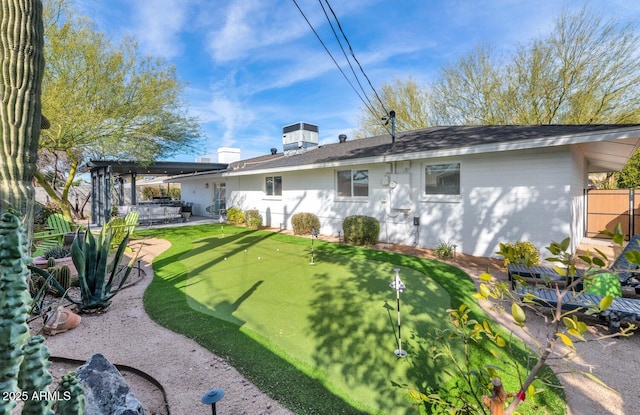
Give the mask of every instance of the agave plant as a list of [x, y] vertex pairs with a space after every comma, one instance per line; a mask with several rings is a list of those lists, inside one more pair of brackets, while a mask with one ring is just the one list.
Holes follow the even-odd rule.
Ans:
[[78, 230], [71, 249], [72, 260], [77, 270], [79, 283], [81, 291], [81, 301], [77, 303], [82, 311], [103, 309], [109, 306], [111, 300], [125, 284], [131, 272], [137, 256], [133, 257], [125, 268], [120, 267], [129, 239], [129, 233], [125, 235], [124, 239], [119, 243], [114, 255], [110, 258], [113, 233], [108, 227], [104, 227], [96, 238], [88, 229], [82, 238], [80, 234], [83, 230]]

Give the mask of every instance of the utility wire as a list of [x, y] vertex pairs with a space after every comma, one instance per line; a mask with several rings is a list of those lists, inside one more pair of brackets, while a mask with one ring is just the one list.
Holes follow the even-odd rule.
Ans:
[[[342, 36], [349, 47], [351, 55], [357, 64], [368, 83], [379, 102], [381, 107], [385, 114], [385, 117], [379, 117], [374, 114], [375, 117], [380, 119], [386, 121], [383, 126], [391, 136], [395, 138], [395, 128], [393, 128], [393, 132], [388, 130], [387, 126], [390, 120], [394, 127], [397, 126], [395, 116], [395, 111], [393, 111], [393, 117], [391, 114], [392, 111], [387, 110], [380, 96], [371, 82], [371, 80], [364, 70], [360, 62], [356, 56], [352, 46], [347, 35], [342, 28], [342, 26], [338, 17], [329, 3], [329, 0], [325, 0], [325, 2], [329, 8], [334, 19], [338, 25], [338, 27]], [[339, 45], [340, 43], [340, 48], [342, 48], [342, 43], [338, 40]], [[355, 75], [357, 80], [357, 75], [353, 74]], [[357, 84], [360, 84], [359, 80]], [[333, 25], [331, 27], [333, 30]], [[349, 58], [346, 59], [349, 61]], [[351, 66], [351, 63], [348, 64]]]
[[362, 97], [351, 81], [349, 79], [335, 59], [315, 29], [298, 4], [296, 0], [292, 0], [307, 23], [328, 54], [331, 58], [334, 63], [339, 70], [352, 88], [356, 94], [366, 107], [369, 108], [366, 101]]
[[335, 13], [328, 0], [325, 0], [325, 2], [329, 8], [337, 24], [339, 29], [343, 36], [349, 48], [351, 55], [357, 64], [372, 90], [385, 113], [385, 115], [389, 115], [389, 111], [385, 108], [384, 104], [366, 73], [365, 72], [362, 66], [356, 57], [352, 47]]
[[[385, 121], [385, 123], [381, 123], [381, 125], [391, 136], [395, 138], [395, 112], [394, 115], [394, 120], [391, 120], [390, 112], [387, 111], [371, 82], [356, 57], [348, 39], [345, 34], [337, 17], [331, 6], [327, 0], [325, 2], [329, 8], [350, 50], [352, 56], [358, 65], [361, 71], [364, 75], [377, 98], [382, 108], [385, 113], [385, 117], [380, 117], [375, 106], [370, 100], [348, 56], [329, 16], [321, 0], [319, 0], [320, 5], [331, 28], [338, 44], [351, 70], [353, 75], [357, 82], [369, 105], [367, 108], [376, 120]], [[391, 129], [387, 128], [390, 121], [393, 124]]]
[[[365, 106], [372, 114], [376, 119], [387, 120], [387, 117], [382, 118], [378, 115], [373, 105], [367, 96], [353, 68], [350, 63], [349, 64], [356, 79], [361, 87], [366, 98], [366, 102], [333, 56], [326, 45], [317, 32], [301, 8], [296, 0], [292, 0], [295, 5], [313, 32], [316, 37], [332, 60], [345, 79]], [[373, 90], [384, 111], [387, 111], [381, 100], [371, 82], [365, 73], [369, 85]], [[382, 125], [385, 130], [391, 135], [393, 135], [391, 131], [387, 126], [388, 122]], [[338, 41], [348, 62], [349, 60], [339, 40]], [[365, 72], [359, 62], [355, 59], [363, 73]], [[349, 47], [351, 50], [351, 54], [356, 59], [350, 44], [349, 43]], [[336, 20], [338, 19], [332, 9], [331, 10]], [[333, 26], [330, 21], [329, 22], [333, 31]], [[343, 36], [347, 39], [341, 28]], [[325, 10], [325, 16], [329, 19]], [[336, 35], [334, 29], [334, 35]]]
[[[377, 117], [375, 106], [371, 102], [368, 97], [366, 92], [363, 87], [347, 54], [338, 35], [330, 18], [322, 2], [322, 0], [318, 0], [321, 7], [329, 24], [338, 44], [339, 45], [355, 79], [359, 86], [367, 101], [369, 105], [368, 107], [370, 111], [373, 115]], [[330, 5], [327, 2], [327, 4], [330, 9]], [[340, 26], [339, 22], [336, 23]], [[334, 16], [335, 19], [335, 13]]]

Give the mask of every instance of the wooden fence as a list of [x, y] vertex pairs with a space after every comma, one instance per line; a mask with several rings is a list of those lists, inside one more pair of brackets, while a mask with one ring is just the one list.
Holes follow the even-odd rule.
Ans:
[[630, 235], [640, 233], [640, 190], [617, 189], [615, 190], [589, 190], [587, 194], [587, 237], [607, 237], [600, 231], [605, 230], [613, 232], [618, 222], [628, 239]]

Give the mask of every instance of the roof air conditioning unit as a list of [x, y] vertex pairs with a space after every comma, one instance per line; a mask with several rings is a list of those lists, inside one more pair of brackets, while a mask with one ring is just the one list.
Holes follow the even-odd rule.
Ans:
[[283, 150], [286, 151], [304, 149], [317, 146], [319, 139], [318, 126], [308, 123], [300, 122], [298, 123], [283, 127]]

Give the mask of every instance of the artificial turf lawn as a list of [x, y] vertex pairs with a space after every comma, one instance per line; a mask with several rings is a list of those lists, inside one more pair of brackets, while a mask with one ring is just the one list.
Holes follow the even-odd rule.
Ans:
[[[162, 324], [195, 339], [211, 350], [225, 357], [260, 388], [298, 413], [369, 413], [402, 414], [415, 413], [404, 389], [398, 385], [421, 386], [448, 380], [444, 368], [432, 363], [422, 340], [436, 329], [447, 327], [446, 308], [457, 308], [461, 303], [473, 304], [474, 284], [462, 271], [444, 263], [384, 252], [314, 241], [314, 265], [311, 265], [311, 239], [225, 226], [223, 235], [220, 225], [200, 225], [143, 232], [170, 240], [172, 247], [153, 261], [156, 277], [145, 294], [145, 306], [150, 315]], [[403, 347], [409, 354], [409, 358], [399, 359], [392, 353], [397, 347], [396, 293], [389, 287], [395, 267], [408, 288], [401, 296]], [[560, 392], [544, 394], [550, 408], [561, 408], [550, 413], [565, 413]], [[478, 361], [489, 353], [477, 352]], [[505, 376], [506, 385], [511, 381]]]

